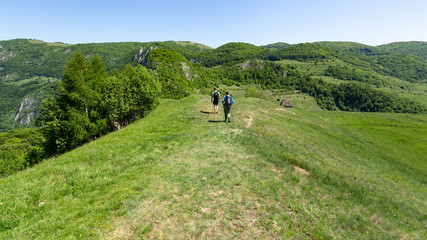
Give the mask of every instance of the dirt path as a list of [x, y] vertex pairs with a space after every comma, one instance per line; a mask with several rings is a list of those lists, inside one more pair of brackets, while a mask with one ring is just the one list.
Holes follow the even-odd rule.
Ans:
[[244, 120], [246, 123], [246, 128], [247, 128], [251, 127], [253, 120], [253, 113], [249, 111], [247, 111], [249, 115], [249, 118], [245, 118]]
[[296, 113], [291, 111], [284, 108], [277, 108], [274, 110], [279, 111], [284, 111], [290, 113], [294, 115], [296, 115]]

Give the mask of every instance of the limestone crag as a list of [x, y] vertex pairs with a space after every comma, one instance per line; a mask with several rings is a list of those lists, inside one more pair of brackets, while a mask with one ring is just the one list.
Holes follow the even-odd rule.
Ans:
[[181, 68], [184, 73], [184, 74], [186, 78], [186, 79], [191, 81], [193, 80], [191, 76], [192, 75], [190, 71], [191, 70], [190, 66], [188, 66], [185, 62], [181, 62]]
[[20, 125], [29, 125], [34, 119], [38, 117], [39, 113], [35, 111], [36, 107], [36, 100], [32, 98], [24, 98], [20, 105], [18, 112], [14, 118], [14, 121], [18, 123]]
[[245, 62], [240, 64], [239, 67], [240, 65], [241, 70], [244, 70], [248, 68], [262, 69], [265, 67], [261, 64], [265, 62], [261, 60], [249, 60]]
[[140, 64], [144, 66], [148, 65], [147, 64], [147, 57], [149, 52], [155, 49], [157, 49], [157, 46], [150, 46], [147, 50], [143, 51], [145, 50], [141, 47], [139, 51], [135, 55], [133, 61], [137, 61]]

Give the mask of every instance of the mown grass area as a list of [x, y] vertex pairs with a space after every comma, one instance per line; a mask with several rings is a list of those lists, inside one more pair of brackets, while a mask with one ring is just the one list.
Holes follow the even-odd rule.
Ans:
[[148, 238], [167, 239], [171, 238], [184, 239], [329, 239], [334, 238], [357, 239], [425, 239], [427, 169], [426, 162], [427, 146], [424, 139], [427, 134], [427, 115], [331, 112], [318, 110], [313, 99], [303, 94], [289, 94], [295, 107], [291, 109], [282, 108], [277, 100], [282, 93], [268, 94], [265, 99], [244, 98], [244, 90], [231, 89], [236, 103], [232, 110], [232, 123], [223, 123], [223, 114], [214, 115], [209, 95], [195, 95], [179, 100], [166, 100], [149, 116], [119, 131], [115, 132], [58, 157], [46, 161], [33, 168], [0, 180], [0, 239], [144, 239]]

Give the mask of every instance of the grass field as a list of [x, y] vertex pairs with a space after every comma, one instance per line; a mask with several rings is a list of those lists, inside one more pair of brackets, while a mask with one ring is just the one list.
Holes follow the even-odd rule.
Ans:
[[[427, 115], [331, 112], [319, 110], [313, 99], [303, 94], [267, 94], [266, 99], [244, 98], [244, 91], [232, 90], [235, 101], [232, 111], [232, 123], [223, 123], [223, 114], [214, 115], [207, 95], [193, 95], [181, 100], [163, 100], [160, 106], [149, 116], [125, 128], [17, 174], [0, 180], [0, 239], [237, 239], [426, 239], [427, 187], [427, 143]], [[282, 108], [277, 100], [284, 96], [291, 97], [295, 107], [291, 109]]]

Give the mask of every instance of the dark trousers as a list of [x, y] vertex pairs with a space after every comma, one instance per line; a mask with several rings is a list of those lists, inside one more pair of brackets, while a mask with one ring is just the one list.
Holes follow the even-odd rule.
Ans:
[[229, 122], [230, 120], [230, 114], [231, 106], [224, 105], [223, 108], [224, 108], [225, 120], [226, 122], [228, 118]]

